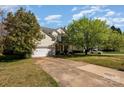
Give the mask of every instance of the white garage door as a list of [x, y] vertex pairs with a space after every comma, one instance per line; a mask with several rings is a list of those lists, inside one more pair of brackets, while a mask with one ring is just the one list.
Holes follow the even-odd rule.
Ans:
[[34, 52], [32, 56], [33, 57], [44, 57], [50, 55], [54, 55], [54, 51], [48, 48], [37, 48]]

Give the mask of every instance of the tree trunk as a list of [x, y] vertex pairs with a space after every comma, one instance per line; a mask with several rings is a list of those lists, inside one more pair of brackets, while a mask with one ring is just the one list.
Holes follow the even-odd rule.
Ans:
[[88, 49], [85, 50], [85, 55], [89, 54], [88, 53]]

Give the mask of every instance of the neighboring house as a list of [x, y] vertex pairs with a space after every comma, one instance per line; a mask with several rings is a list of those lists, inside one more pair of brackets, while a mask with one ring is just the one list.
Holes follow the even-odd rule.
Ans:
[[40, 41], [38, 45], [34, 51], [32, 55], [32, 57], [40, 57], [51, 56], [56, 55], [59, 50], [59, 53], [62, 49], [63, 51], [64, 46], [63, 45], [59, 45], [58, 42], [59, 41], [60, 43], [62, 39], [61, 39], [63, 34], [65, 34], [65, 32], [62, 28], [56, 29], [54, 29], [42, 27], [42, 31], [41, 31], [43, 35], [43, 39]]

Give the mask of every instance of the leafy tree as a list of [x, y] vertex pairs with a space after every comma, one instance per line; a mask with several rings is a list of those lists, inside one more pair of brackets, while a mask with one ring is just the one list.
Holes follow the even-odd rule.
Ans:
[[121, 34], [122, 34], [122, 32], [120, 28], [115, 29]]
[[116, 28], [113, 24], [113, 26], [111, 26], [111, 28], [114, 32], [118, 32], [118, 33], [122, 34], [122, 32], [120, 28]]
[[1, 8], [0, 11], [0, 55], [2, 53], [4, 44], [3, 45], [4, 37], [4, 31], [3, 22], [4, 16], [4, 12]]
[[4, 22], [5, 28], [6, 29], [8, 33], [6, 37], [4, 50], [4, 54], [8, 54], [19, 55], [22, 57], [30, 57], [33, 51], [36, 47], [38, 41], [42, 39], [42, 35], [40, 31], [40, 25], [39, 25], [35, 16], [31, 11], [26, 11], [25, 9], [21, 8], [19, 9], [14, 13], [10, 12], [8, 13], [6, 18]]
[[111, 27], [111, 28], [113, 31], [117, 29], [116, 28], [113, 24]]
[[104, 41], [104, 46], [103, 50], [110, 51], [119, 51], [120, 49], [123, 45], [123, 36], [122, 32], [120, 28], [116, 28], [115, 26], [111, 26], [111, 29], [108, 33], [108, 38], [107, 36], [108, 39], [105, 43]]
[[123, 45], [123, 35], [115, 31], [116, 32], [114, 32], [110, 30], [108, 34], [108, 39], [104, 44], [104, 50], [111, 51], [109, 50], [114, 51], [119, 51], [120, 49]]
[[122, 32], [122, 47], [124, 50], [124, 32]]
[[85, 17], [82, 18], [78, 20], [73, 20], [73, 22], [72, 23], [68, 25], [67, 30], [68, 37], [69, 43], [75, 46], [81, 47], [84, 48], [85, 52], [86, 56], [88, 52], [88, 51], [93, 49], [94, 48], [100, 48], [106, 39], [106, 33], [108, 32], [109, 28], [109, 27], [106, 23], [106, 21], [102, 21], [98, 19], [89, 19]]

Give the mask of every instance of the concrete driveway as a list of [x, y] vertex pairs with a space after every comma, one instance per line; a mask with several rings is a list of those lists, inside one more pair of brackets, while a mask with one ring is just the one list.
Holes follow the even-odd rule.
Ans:
[[65, 87], [115, 87], [115, 86], [119, 87], [123, 86], [124, 88], [124, 72], [123, 72], [108, 68], [94, 65], [86, 63], [73, 61], [59, 58], [45, 57], [47, 58], [43, 58], [35, 59], [37, 65], [39, 65], [45, 71], [49, 74], [58, 82], [60, 86]]

